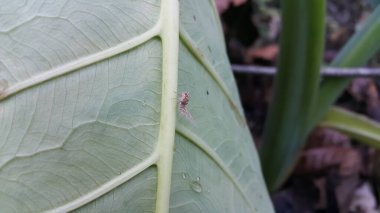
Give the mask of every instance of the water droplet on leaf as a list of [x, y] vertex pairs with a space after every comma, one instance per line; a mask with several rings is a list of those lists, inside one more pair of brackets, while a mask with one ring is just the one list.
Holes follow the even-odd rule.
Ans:
[[201, 185], [198, 181], [194, 181], [190, 183], [190, 186], [192, 190], [198, 193], [202, 192], [202, 187]]
[[183, 179], [187, 179], [188, 178], [188, 174], [186, 173], [182, 173], [182, 177]]

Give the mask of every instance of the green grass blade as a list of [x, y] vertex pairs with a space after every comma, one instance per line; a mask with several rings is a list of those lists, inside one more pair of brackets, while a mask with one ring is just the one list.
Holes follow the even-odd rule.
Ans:
[[376, 148], [380, 149], [380, 123], [372, 120], [362, 115], [337, 107], [332, 107], [326, 114], [326, 115], [322, 121], [319, 125], [321, 126], [328, 127], [338, 130], [363, 143]]
[[[359, 31], [358, 30], [344, 47], [332, 63], [332, 66], [347, 67], [363, 66], [380, 48], [380, 6], [378, 6], [372, 14], [367, 19]], [[320, 121], [333, 103], [351, 80], [348, 78], [328, 78], [323, 81], [318, 97], [317, 107], [314, 111], [314, 121], [309, 125], [310, 129]]]
[[282, 0], [282, 12], [283, 28], [280, 45], [279, 72], [275, 79], [274, 95], [274, 99], [269, 111], [264, 132], [263, 141], [263, 146], [261, 150], [261, 160], [263, 167], [263, 172], [267, 182], [269, 190], [273, 191], [282, 183], [295, 159], [301, 144], [305, 137], [306, 125], [309, 121], [307, 119], [312, 111], [312, 106], [315, 101], [319, 82], [319, 72], [323, 50], [324, 38], [324, 33], [325, 1], [317, 0]]

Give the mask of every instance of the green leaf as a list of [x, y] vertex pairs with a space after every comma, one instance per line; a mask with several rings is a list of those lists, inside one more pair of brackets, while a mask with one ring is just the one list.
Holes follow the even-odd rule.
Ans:
[[[363, 66], [380, 48], [380, 6], [377, 6], [371, 15], [367, 18], [363, 24], [342, 49], [331, 64], [332, 66], [341, 67], [354, 67]], [[322, 119], [331, 106], [350, 82], [351, 78], [336, 78], [333, 77], [324, 79], [319, 90], [318, 98], [316, 106], [318, 106], [314, 109], [313, 120], [308, 125], [310, 130]]]
[[329, 110], [324, 118], [319, 125], [332, 128], [341, 131], [355, 139], [359, 141], [375, 148], [380, 148], [380, 125], [379, 123], [368, 118], [362, 115], [360, 115], [338, 107], [334, 107]]
[[317, 94], [319, 82], [319, 72], [322, 59], [324, 39], [324, 31], [325, 1], [321, 0], [282, 0], [282, 23], [283, 23], [280, 46], [279, 67], [279, 71], [275, 78], [274, 97], [270, 107], [264, 130], [263, 141], [263, 145], [261, 151], [261, 160], [263, 167], [263, 172], [270, 191], [276, 190], [285, 180], [296, 160], [301, 147], [306, 136], [306, 127], [309, 122]]
[[[261, 174], [259, 161], [243, 113], [236, 88], [226, 55], [220, 23], [212, 0], [181, 1], [175, 0], [124, 0], [34, 1], [20, 2], [3, 0], [0, 12], [0, 80], [0, 208], [2, 212], [39, 212], [43, 211], [62, 212], [72, 211], [91, 212], [274, 212]], [[180, 112], [177, 98], [184, 91], [190, 93], [190, 103], [182, 110], [187, 110], [188, 114]]]

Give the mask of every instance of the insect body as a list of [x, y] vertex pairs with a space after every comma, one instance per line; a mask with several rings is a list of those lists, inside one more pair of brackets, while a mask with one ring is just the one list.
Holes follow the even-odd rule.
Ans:
[[181, 97], [179, 99], [179, 110], [182, 115], [190, 121], [192, 121], [193, 120], [191, 115], [187, 108], [187, 104], [188, 105], [190, 100], [190, 96], [189, 92], [185, 92], [187, 91], [181, 93]]
[[190, 97], [189, 92], [182, 92], [179, 101], [180, 106], [182, 106], [186, 107], [188, 105]]

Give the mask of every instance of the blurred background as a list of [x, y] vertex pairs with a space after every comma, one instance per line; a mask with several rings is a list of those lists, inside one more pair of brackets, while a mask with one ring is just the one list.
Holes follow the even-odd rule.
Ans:
[[[277, 212], [281, 213], [328, 212], [337, 212], [370, 213], [378, 212], [379, 193], [376, 189], [380, 181], [380, 171], [375, 171], [380, 164], [379, 151], [351, 139], [346, 135], [328, 128], [316, 127], [308, 137], [308, 141], [301, 154], [301, 159], [290, 177], [280, 190], [271, 195]], [[279, 49], [279, 37], [281, 30], [280, 6], [278, 0], [215, 0], [222, 22], [228, 54], [232, 65], [260, 66], [275, 67]], [[327, 0], [326, 39], [324, 57], [324, 63], [327, 64], [332, 61], [340, 49], [355, 31], [360, 28], [363, 22], [373, 9], [380, 1], [374, 0]], [[264, 123], [272, 95], [273, 75], [268, 75], [249, 73], [243, 73], [235, 69], [234, 73], [249, 126], [257, 147], [260, 147]], [[380, 78], [370, 77], [358, 77], [353, 79], [351, 83], [337, 101], [336, 105], [369, 117], [380, 122]], [[366, 67], [380, 67], [380, 55], [378, 52], [368, 63]]]

